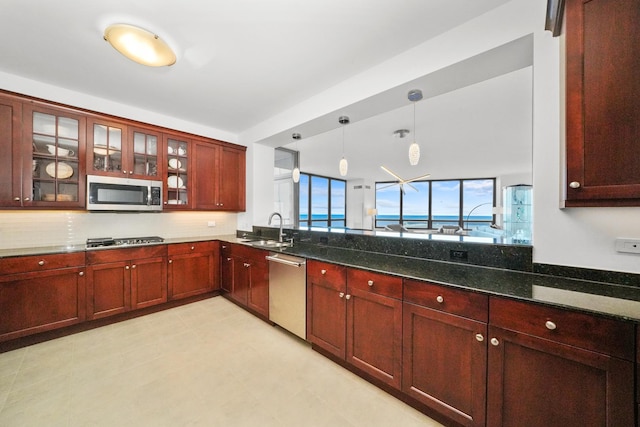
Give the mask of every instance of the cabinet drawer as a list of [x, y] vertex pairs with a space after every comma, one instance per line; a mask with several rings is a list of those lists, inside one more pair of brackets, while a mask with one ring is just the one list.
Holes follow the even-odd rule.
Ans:
[[376, 294], [382, 295], [398, 299], [402, 299], [402, 278], [358, 269], [347, 269], [347, 283], [349, 290], [354, 289], [366, 290]]
[[488, 322], [488, 316], [489, 300], [488, 296], [469, 291], [438, 285], [423, 281], [411, 280], [404, 280], [404, 301], [445, 312], [484, 322]]
[[308, 280], [312, 280], [316, 284], [342, 291], [346, 291], [346, 267], [312, 260], [307, 260], [307, 274]]
[[52, 254], [28, 256], [12, 257], [0, 259], [0, 272], [3, 274], [11, 274], [35, 271], [56, 269], [69, 267], [84, 266], [85, 262], [85, 252], [78, 252], [76, 253]]
[[126, 261], [134, 259], [142, 259], [147, 258], [162, 257], [167, 255], [167, 245], [150, 245], [152, 246], [139, 247], [135, 248], [102, 250], [88, 251], [86, 259], [88, 264], [94, 264], [110, 262]]
[[168, 245], [168, 255], [176, 255], [193, 253], [208, 252], [214, 252], [216, 242], [212, 241], [207, 241], [205, 242], [191, 242], [175, 244]]
[[590, 350], [632, 361], [635, 357], [635, 325], [630, 322], [619, 321], [590, 314], [550, 307], [539, 304], [516, 301], [492, 297], [490, 301], [490, 324], [501, 328], [523, 333]]

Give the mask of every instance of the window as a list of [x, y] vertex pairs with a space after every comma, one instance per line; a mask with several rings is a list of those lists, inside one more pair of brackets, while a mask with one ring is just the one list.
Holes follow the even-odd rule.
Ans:
[[377, 213], [375, 228], [383, 228], [388, 225], [399, 224], [411, 229], [436, 229], [442, 226], [458, 226], [464, 228], [474, 228], [480, 225], [491, 225], [495, 220], [492, 208], [495, 204], [495, 178], [487, 179], [463, 179], [431, 181], [418, 181], [405, 184], [403, 190], [394, 182], [376, 182], [376, 205]]
[[321, 227], [346, 228], [346, 181], [332, 178], [309, 174], [300, 173], [299, 208], [299, 225], [302, 227]]
[[274, 211], [278, 212], [282, 215], [284, 224], [290, 226], [296, 226], [295, 220], [297, 208], [296, 201], [298, 200], [297, 195], [298, 188], [293, 182], [291, 178], [293, 168], [298, 164], [298, 154], [297, 152], [281, 148], [276, 148], [274, 158]]

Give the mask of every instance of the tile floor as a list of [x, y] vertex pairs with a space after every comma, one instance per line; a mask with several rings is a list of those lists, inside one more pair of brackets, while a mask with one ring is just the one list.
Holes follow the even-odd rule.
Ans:
[[434, 421], [311, 350], [308, 344], [258, 319], [221, 297], [210, 299], [5, 353], [0, 355], [0, 426], [83, 426], [143, 426], [308, 427], [441, 426]]

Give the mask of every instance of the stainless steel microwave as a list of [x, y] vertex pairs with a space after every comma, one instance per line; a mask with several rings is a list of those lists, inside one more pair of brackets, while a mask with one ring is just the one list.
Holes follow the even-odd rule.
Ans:
[[87, 209], [91, 211], [162, 211], [162, 203], [163, 185], [162, 181], [157, 181], [141, 179], [136, 179], [91, 175], [87, 175]]

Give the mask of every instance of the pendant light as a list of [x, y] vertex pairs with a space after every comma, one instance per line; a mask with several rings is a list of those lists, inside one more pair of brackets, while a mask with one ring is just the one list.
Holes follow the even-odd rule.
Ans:
[[414, 116], [413, 120], [414, 124], [414, 131], [413, 133], [414, 139], [413, 143], [409, 146], [409, 161], [412, 166], [418, 165], [420, 158], [420, 147], [416, 141], [416, 102], [422, 99], [423, 97], [421, 90], [415, 89], [408, 92], [408, 99], [413, 102], [413, 110]]
[[342, 130], [342, 158], [339, 163], [339, 171], [341, 176], [346, 176], [348, 171], [348, 163], [344, 155], [344, 139], [345, 141], [344, 133], [345, 131], [344, 126], [350, 122], [349, 117], [345, 116], [339, 116], [339, 123], [343, 125]]
[[[292, 179], [294, 183], [298, 183], [300, 179], [300, 170], [297, 164], [293, 169], [292, 172]], [[296, 142], [295, 146], [298, 157], [298, 163], [299, 161], [299, 154], [297, 141], [301, 139], [301, 135], [298, 133], [294, 133], [293, 132], [292, 137]]]

